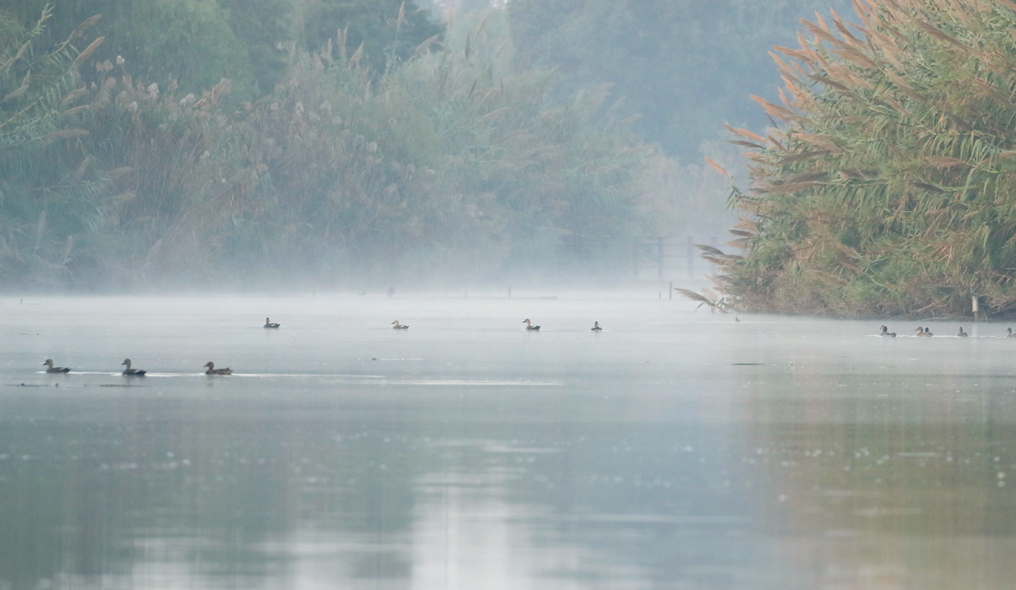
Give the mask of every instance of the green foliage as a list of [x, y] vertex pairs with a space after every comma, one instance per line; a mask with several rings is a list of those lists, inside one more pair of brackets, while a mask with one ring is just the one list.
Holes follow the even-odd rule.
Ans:
[[16, 21], [0, 15], [0, 273], [7, 277], [27, 277], [42, 282], [63, 282], [73, 278], [68, 267], [80, 250], [88, 248], [88, 242], [74, 239], [105, 227], [106, 207], [101, 198], [106, 183], [91, 169], [91, 161], [80, 148], [80, 141], [88, 132], [80, 127], [80, 109], [74, 108], [75, 100], [83, 93], [75, 92], [78, 77], [77, 67], [102, 41], [96, 41], [81, 55], [65, 42], [48, 51], [37, 48], [49, 15], [48, 10], [31, 30], [26, 30]]
[[[174, 80], [187, 92], [198, 92], [227, 77], [232, 82], [234, 100], [250, 99], [272, 91], [287, 69], [295, 50], [317, 51], [329, 44], [343, 45], [350, 55], [363, 45], [363, 59], [377, 75], [385, 71], [389, 60], [407, 61], [421, 43], [442, 33], [442, 28], [412, 1], [395, 0], [182, 0], [62, 0], [53, 4], [47, 24], [50, 38], [62, 40], [70, 36], [81, 21], [98, 14], [103, 15], [103, 33], [108, 41], [97, 57], [115, 64], [118, 54], [127, 60], [119, 71], [164, 87]], [[32, 25], [51, 0], [0, 0], [0, 11], [26, 26]], [[87, 44], [91, 38], [77, 41]]]
[[244, 98], [252, 97], [253, 75], [250, 69], [246, 48], [230, 29], [226, 12], [213, 0], [147, 0], [143, 2], [132, 2], [116, 11], [110, 26], [118, 33], [104, 56], [114, 60], [113, 51], [135, 66], [128, 69], [134, 76], [164, 87], [175, 81], [185, 92], [196, 92], [214, 85], [223, 77], [231, 80], [235, 95]]
[[233, 33], [246, 47], [251, 70], [256, 78], [261, 93], [270, 92], [284, 75], [289, 64], [291, 51], [296, 38], [297, 0], [217, 0], [219, 5], [228, 12], [228, 22]]
[[752, 192], [733, 196], [738, 208], [751, 215], [737, 230], [737, 244], [748, 247], [744, 257], [723, 257], [726, 287], [742, 308], [783, 312], [801, 311], [844, 316], [905, 315], [962, 315], [969, 310], [970, 296], [977, 295], [996, 313], [1016, 311], [1016, 157], [1016, 131], [1011, 93], [1016, 84], [1016, 45], [1011, 34], [1016, 21], [1016, 5], [1005, 1], [899, 0], [872, 8], [860, 3], [861, 26], [850, 28], [837, 17], [804, 25], [810, 37], [799, 50], [780, 48], [779, 69], [786, 82], [781, 105], [759, 99], [768, 114], [783, 124], [763, 137], [739, 129], [737, 141], [751, 149]]
[[[254, 26], [257, 18], [276, 18], [284, 14], [284, 2], [279, 2], [273, 10], [249, 10], [247, 21], [231, 22], [229, 13], [215, 0], [69, 0], [53, 3], [53, 17], [47, 23], [51, 39], [63, 40], [74, 34], [80, 22], [100, 14], [102, 25], [70, 40], [79, 46], [88, 45], [99, 33], [108, 39], [96, 56], [99, 63], [106, 61], [117, 65], [117, 57], [122, 56], [126, 62], [116, 70], [118, 74], [128, 74], [164, 88], [175, 82], [188, 92], [199, 92], [226, 78], [232, 80], [235, 98], [252, 98], [255, 79], [252, 70], [253, 55], [258, 58], [257, 64], [267, 70], [264, 75], [268, 80], [281, 69], [278, 63], [272, 62], [264, 47], [252, 41], [252, 56], [248, 56], [248, 47], [231, 28], [231, 24], [248, 26], [237, 28], [249, 38], [260, 32]], [[21, 23], [32, 22], [48, 3], [44, 0], [0, 0], [0, 9], [17, 16]], [[96, 79], [94, 72], [82, 71], [88, 81]]]

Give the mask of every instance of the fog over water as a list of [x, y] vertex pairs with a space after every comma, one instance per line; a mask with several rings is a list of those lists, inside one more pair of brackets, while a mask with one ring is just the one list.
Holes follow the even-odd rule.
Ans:
[[1016, 311], [1016, 219], [1011, 99], [1014, 2], [758, 0], [0, 0], [0, 590], [243, 589], [342, 590], [1002, 590], [1016, 581], [1016, 341], [1001, 322], [850, 321], [713, 313], [677, 296], [681, 291], [716, 307], [857, 318], [876, 313], [960, 317], [972, 306], [997, 317]]
[[[3, 298], [0, 309], [0, 588], [818, 588], [1008, 588], [1016, 572], [1010, 562], [1016, 525], [1012, 485], [1016, 457], [1007, 445], [1014, 428], [1013, 346], [1002, 324], [966, 325], [971, 338], [951, 338], [958, 325], [930, 323], [934, 339], [903, 336], [917, 324], [889, 325], [899, 338], [875, 337], [879, 323], [717, 315], [641, 293], [523, 300], [552, 293], [519, 293], [513, 300], [395, 295], [293, 297]], [[120, 364], [128, 356], [148, 377], [124, 378]], [[233, 368], [232, 377], [206, 377], [202, 364]], [[49, 357], [72, 373], [47, 375], [40, 363]], [[265, 315], [282, 324], [278, 331], [261, 328]], [[525, 318], [543, 327], [527, 333]], [[412, 327], [392, 331], [394, 319]]]

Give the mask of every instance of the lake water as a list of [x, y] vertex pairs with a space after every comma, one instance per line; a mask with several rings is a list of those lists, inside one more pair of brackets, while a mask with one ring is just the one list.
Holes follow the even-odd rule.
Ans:
[[[472, 589], [1011, 589], [1016, 576], [1016, 339], [1005, 339], [1005, 324], [963, 325], [972, 338], [955, 338], [959, 323], [930, 323], [934, 339], [909, 337], [917, 322], [889, 322], [900, 338], [877, 338], [878, 322], [845, 322], [711, 314], [684, 302], [629, 299], [448, 299], [383, 295], [362, 297], [0, 298], [0, 590], [61, 588]], [[236, 371], [231, 377], [207, 377], [201, 367], [208, 361]], [[150, 376], [126, 379], [119, 374], [127, 357]], [[46, 358], [74, 370], [66, 376], [41, 372]], [[265, 315], [283, 324], [280, 330], [262, 329]], [[524, 330], [525, 317], [544, 327], [537, 333]], [[390, 329], [395, 319], [412, 327], [404, 332]]]

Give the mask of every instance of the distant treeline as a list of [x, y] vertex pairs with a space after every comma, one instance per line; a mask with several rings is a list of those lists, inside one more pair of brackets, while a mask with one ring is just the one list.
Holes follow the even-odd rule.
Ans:
[[687, 172], [635, 134], [630, 115], [603, 86], [563, 95], [552, 91], [552, 74], [514, 60], [504, 9], [479, 11], [453, 35], [410, 2], [367, 0], [69, 0], [50, 6], [35, 0], [0, 0], [0, 274], [6, 286], [19, 284], [127, 287], [185, 280], [211, 286], [302, 280], [323, 284], [399, 277], [484, 278], [545, 263], [563, 236], [584, 235], [615, 239], [675, 230], [684, 214], [709, 208], [683, 199], [679, 186]]
[[842, 15], [853, 14], [852, 0], [512, 0], [507, 3], [512, 35], [520, 59], [557, 70], [560, 91], [566, 93], [609, 82], [617, 95], [626, 97], [620, 112], [642, 116], [634, 125], [643, 138], [662, 145], [668, 152], [697, 162], [703, 142], [721, 140], [723, 123], [752, 128], [764, 127], [768, 123], [764, 114], [753, 108], [749, 95], [775, 96], [780, 80], [768, 55], [774, 45], [794, 45], [800, 18], [812, 18], [816, 11], [828, 14], [830, 7]]

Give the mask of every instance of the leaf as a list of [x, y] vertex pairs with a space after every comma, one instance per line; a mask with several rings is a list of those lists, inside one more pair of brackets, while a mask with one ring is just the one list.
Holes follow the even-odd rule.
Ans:
[[914, 182], [913, 186], [938, 194], [944, 193], [944, 190], [934, 185], [928, 183], [920, 182]]
[[766, 187], [766, 191], [771, 194], [788, 194], [798, 192], [821, 185], [816, 182], [801, 182], [799, 183], [791, 183], [780, 185], [773, 185]]
[[86, 173], [91, 163], [91, 157], [85, 157], [76, 169], [72, 175], [72, 179], [76, 182], [80, 182]]
[[814, 151], [803, 152], [780, 160], [777, 162], [781, 166], [806, 160], [809, 159], [829, 154], [831, 150], [816, 150]]
[[91, 105], [80, 105], [80, 106], [65, 110], [60, 114], [63, 116], [72, 116], [77, 114], [83, 111], [88, 109]]
[[926, 160], [932, 164], [939, 168], [948, 168], [958, 166], [971, 166], [968, 162], [955, 158], [940, 156], [927, 156]]
[[0, 102], [0, 103], [15, 99], [25, 94], [28, 89], [28, 86], [21, 86], [4, 97]]
[[111, 179], [116, 179], [124, 175], [134, 171], [135, 169], [131, 167], [120, 167], [109, 171], [107, 174]]
[[42, 210], [39, 215], [36, 224], [36, 242], [40, 241], [45, 231], [46, 226], [47, 214], [46, 210]]

